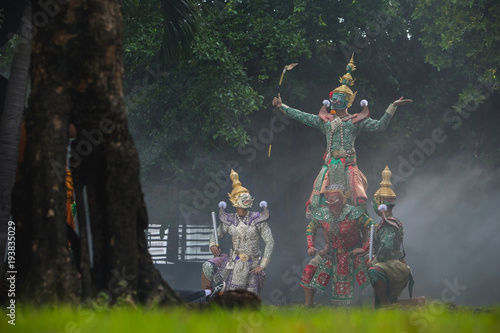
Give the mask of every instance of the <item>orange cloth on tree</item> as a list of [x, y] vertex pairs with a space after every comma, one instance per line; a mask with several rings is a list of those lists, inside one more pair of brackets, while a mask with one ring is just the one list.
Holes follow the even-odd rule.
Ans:
[[69, 169], [66, 169], [66, 174], [65, 176], [67, 192], [66, 207], [66, 220], [68, 225], [73, 229], [75, 229], [75, 223], [72, 211], [72, 205], [74, 201], [73, 196], [73, 192], [74, 190], [72, 177], [71, 173]]

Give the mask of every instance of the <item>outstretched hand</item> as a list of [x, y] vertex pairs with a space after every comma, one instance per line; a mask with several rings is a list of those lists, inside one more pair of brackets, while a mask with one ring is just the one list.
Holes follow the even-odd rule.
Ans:
[[395, 107], [396, 107], [406, 104], [411, 103], [414, 101], [411, 99], [403, 99], [403, 97], [400, 98], [392, 103]]
[[278, 96], [273, 98], [272, 105], [278, 108], [280, 108], [282, 103], [282, 101], [279, 93], [278, 92]]

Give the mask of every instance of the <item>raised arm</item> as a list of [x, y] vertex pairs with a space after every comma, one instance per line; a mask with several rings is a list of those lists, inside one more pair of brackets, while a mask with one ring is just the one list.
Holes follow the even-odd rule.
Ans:
[[382, 131], [386, 129], [396, 110], [398, 106], [401, 106], [413, 102], [411, 99], [405, 99], [402, 97], [389, 105], [384, 114], [379, 120], [375, 120], [370, 118], [366, 118], [358, 123], [356, 124], [358, 132], [364, 131], [369, 132], [373, 132]]
[[308, 126], [322, 130], [325, 134], [325, 122], [317, 115], [312, 114], [308, 113], [292, 108], [287, 105], [282, 103], [279, 93], [278, 96], [273, 99], [272, 105], [276, 107], [284, 114]]

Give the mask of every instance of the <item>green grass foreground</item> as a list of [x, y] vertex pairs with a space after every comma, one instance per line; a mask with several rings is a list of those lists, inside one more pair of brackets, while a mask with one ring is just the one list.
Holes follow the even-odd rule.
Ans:
[[482, 308], [450, 308], [438, 303], [431, 304], [417, 309], [391, 309], [373, 310], [369, 308], [342, 308], [332, 307], [308, 308], [298, 305], [279, 306], [265, 305], [258, 311], [213, 309], [205, 310], [184, 308], [158, 309], [147, 309], [122, 307], [108, 308], [81, 308], [61, 307], [37, 309], [33, 308], [16, 308], [15, 326], [8, 323], [9, 317], [4, 314], [0, 326], [0, 332], [55, 332], [60, 333], [165, 332], [243, 333], [248, 332], [364, 332], [500, 332], [500, 307]]

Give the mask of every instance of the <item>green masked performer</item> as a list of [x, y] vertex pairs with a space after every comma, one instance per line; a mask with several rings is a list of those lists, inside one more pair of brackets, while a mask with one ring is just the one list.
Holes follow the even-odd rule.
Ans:
[[[402, 223], [393, 215], [393, 208], [395, 204], [396, 195], [392, 189], [390, 179], [392, 174], [387, 165], [382, 174], [382, 180], [380, 189], [374, 194], [374, 198], [372, 204], [375, 211], [382, 219], [376, 228], [373, 238], [373, 244], [375, 256], [368, 271], [368, 275], [375, 291], [374, 307], [377, 308], [393, 304], [404, 305], [423, 305], [426, 299], [423, 296], [411, 299], [412, 295], [413, 279], [410, 268], [405, 260], [405, 254], [403, 244], [404, 231]], [[408, 286], [410, 298], [406, 300], [397, 300], [406, 286]]]
[[[211, 235], [209, 247], [215, 257], [205, 262], [202, 267], [202, 275], [201, 280], [202, 288], [223, 284], [225, 290], [245, 289], [259, 295], [265, 283], [265, 268], [269, 265], [274, 246], [274, 239], [268, 223], [269, 213], [266, 202], [262, 201], [260, 205], [262, 212], [250, 211], [254, 199], [250, 195], [249, 190], [243, 187], [236, 172], [231, 169], [232, 192], [228, 194], [231, 202], [236, 209], [236, 213], [229, 213], [225, 211], [227, 205], [223, 200], [219, 204], [219, 218], [222, 222], [217, 228], [218, 239], [230, 234], [232, 241], [232, 247], [229, 252], [222, 254], [215, 240], [215, 234]], [[261, 237], [265, 245], [264, 252], [261, 253], [259, 244]]]
[[[324, 165], [315, 180], [310, 198], [306, 205], [310, 204], [312, 196], [316, 194], [323, 194], [326, 188], [330, 183], [330, 174], [334, 170], [333, 166], [340, 163], [343, 167], [340, 172], [344, 174], [350, 195], [350, 204], [356, 206], [360, 204], [366, 205], [367, 198], [366, 194], [367, 184], [366, 178], [358, 168], [356, 160], [355, 139], [362, 132], [373, 132], [385, 130], [395, 112], [397, 107], [412, 102], [412, 100], [401, 98], [390, 104], [380, 120], [375, 120], [369, 117], [368, 101], [364, 100], [360, 102], [363, 107], [362, 112], [355, 114], [349, 114], [348, 109], [352, 104], [356, 96], [350, 88], [355, 82], [351, 74], [355, 69], [353, 55], [346, 68], [347, 72], [344, 76], [340, 78], [341, 85], [329, 93], [329, 100], [325, 100], [318, 115], [309, 114], [292, 108], [282, 103], [280, 95], [274, 98], [272, 104], [286, 115], [307, 125], [320, 130], [326, 135], [327, 150], [324, 156]], [[310, 217], [309, 210], [307, 208], [308, 216]], [[328, 108], [332, 109], [329, 113]]]

